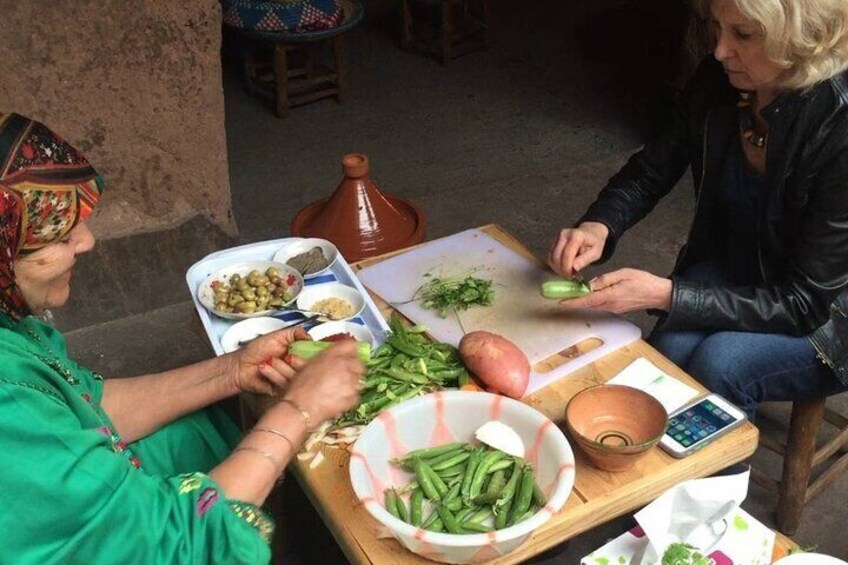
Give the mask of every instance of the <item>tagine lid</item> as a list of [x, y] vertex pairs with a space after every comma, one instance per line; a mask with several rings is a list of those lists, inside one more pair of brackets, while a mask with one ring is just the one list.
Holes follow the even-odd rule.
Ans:
[[299, 211], [291, 225], [291, 234], [301, 237], [316, 237], [326, 239], [334, 243], [348, 262], [354, 262], [367, 257], [378, 255], [420, 243], [423, 239], [426, 227], [426, 219], [421, 209], [412, 201], [396, 196], [383, 193], [369, 177], [370, 164], [367, 156], [362, 154], [347, 154], [342, 159], [343, 179], [331, 196], [312, 203]]

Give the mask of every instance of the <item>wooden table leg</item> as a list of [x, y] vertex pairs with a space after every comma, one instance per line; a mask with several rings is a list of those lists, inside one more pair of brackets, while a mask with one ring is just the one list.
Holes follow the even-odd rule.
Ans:
[[451, 48], [454, 34], [453, 25], [453, 6], [451, 0], [442, 0], [441, 5], [441, 62], [443, 66], [447, 66], [451, 59]]
[[334, 62], [336, 78], [336, 84], [338, 91], [336, 98], [337, 102], [341, 104], [345, 102], [347, 95], [347, 91], [346, 74], [344, 68], [344, 48], [343, 35], [334, 36], [332, 43], [334, 56]]
[[404, 50], [412, 50], [412, 25], [411, 0], [400, 0], [399, 4], [401, 25], [401, 45]]
[[798, 528], [805, 503], [812, 462], [816, 448], [816, 441], [825, 410], [825, 398], [810, 401], [793, 403], [788, 440], [784, 461], [777, 512], [777, 524], [780, 531], [789, 536], [793, 535]]
[[283, 43], [275, 43], [273, 60], [274, 71], [276, 114], [278, 118], [283, 118], [287, 116], [289, 112], [287, 89], [288, 75], [287, 48]]

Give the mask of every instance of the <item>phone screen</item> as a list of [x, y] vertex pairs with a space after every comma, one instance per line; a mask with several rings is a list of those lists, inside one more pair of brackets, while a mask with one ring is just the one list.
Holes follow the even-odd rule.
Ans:
[[705, 400], [670, 418], [666, 433], [684, 447], [689, 447], [730, 425], [734, 422], [735, 418], [709, 400]]

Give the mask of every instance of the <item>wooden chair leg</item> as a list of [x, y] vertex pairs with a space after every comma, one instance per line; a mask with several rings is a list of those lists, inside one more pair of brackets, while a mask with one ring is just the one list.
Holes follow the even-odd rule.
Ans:
[[347, 91], [346, 74], [344, 68], [344, 44], [342, 35], [334, 36], [332, 43], [334, 58], [334, 63], [336, 78], [336, 84], [338, 91], [336, 99], [339, 104], [344, 103], [347, 96]]
[[443, 66], [447, 66], [451, 59], [451, 48], [453, 40], [454, 31], [453, 18], [453, 4], [448, 0], [442, 0], [441, 5], [441, 62]]
[[274, 44], [274, 52], [273, 61], [274, 71], [276, 114], [277, 118], [283, 118], [287, 116], [289, 112], [288, 96], [287, 92], [288, 74], [287, 47], [281, 43]]
[[412, 50], [412, 25], [411, 0], [400, 0], [399, 6], [400, 8], [401, 32], [401, 45], [404, 50]]
[[788, 440], [781, 481], [777, 514], [777, 523], [779, 531], [789, 536], [793, 535], [798, 528], [804, 507], [813, 458], [816, 450], [816, 441], [825, 411], [825, 398], [810, 401], [793, 403]]

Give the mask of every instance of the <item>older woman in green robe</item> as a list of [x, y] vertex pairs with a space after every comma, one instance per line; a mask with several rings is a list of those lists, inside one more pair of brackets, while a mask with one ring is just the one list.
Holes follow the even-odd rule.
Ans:
[[[309, 363], [285, 362], [289, 342], [308, 338], [303, 330], [281, 331], [256, 340], [239, 352], [159, 374], [108, 380], [69, 359], [62, 334], [33, 315], [63, 305], [69, 297], [71, 271], [77, 256], [91, 249], [95, 241], [84, 221], [101, 196], [102, 180], [83, 156], [42, 124], [16, 114], [0, 115], [0, 561], [13, 563], [260, 563], [269, 561], [272, 523], [260, 508], [309, 429], [355, 405], [363, 369], [352, 344], [337, 344]], [[209, 405], [244, 391], [275, 394], [281, 399], [244, 438], [224, 415]]]

